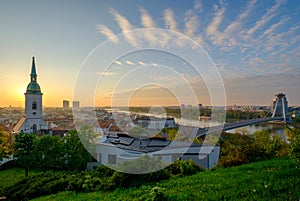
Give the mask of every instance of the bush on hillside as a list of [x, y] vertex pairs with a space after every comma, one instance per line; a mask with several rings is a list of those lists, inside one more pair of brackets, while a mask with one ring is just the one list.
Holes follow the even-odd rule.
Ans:
[[218, 166], [227, 167], [235, 166], [244, 164], [252, 162], [260, 161], [272, 158], [286, 156], [288, 152], [288, 146], [286, 142], [282, 139], [277, 136], [271, 136], [267, 130], [258, 131], [253, 134], [255, 135], [243, 135], [238, 133], [230, 134], [223, 134], [224, 141], [221, 144], [221, 151]]
[[204, 169], [196, 164], [195, 163], [193, 160], [186, 161], [184, 160], [178, 160], [176, 161], [167, 167], [167, 170], [173, 175], [186, 176], [195, 174], [198, 172], [204, 171]]
[[300, 128], [294, 127], [296, 128], [287, 128], [288, 130], [287, 134], [289, 139], [291, 143], [290, 150], [289, 149], [289, 154], [299, 165], [300, 163]]

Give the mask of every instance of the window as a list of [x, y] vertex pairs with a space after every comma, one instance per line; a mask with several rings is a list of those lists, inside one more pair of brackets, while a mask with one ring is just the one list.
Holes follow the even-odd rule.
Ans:
[[116, 164], [116, 159], [117, 159], [116, 155], [114, 155], [108, 154], [108, 163], [111, 164]]
[[34, 101], [32, 104], [32, 110], [36, 110], [37, 108], [37, 103]]

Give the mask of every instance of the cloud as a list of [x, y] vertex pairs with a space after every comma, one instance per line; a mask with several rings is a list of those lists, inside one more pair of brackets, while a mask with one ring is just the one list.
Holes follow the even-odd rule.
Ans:
[[110, 12], [114, 17], [114, 18], [118, 24], [122, 31], [125, 35], [125, 39], [126, 39], [128, 43], [135, 47], [138, 47], [139, 45], [137, 41], [135, 36], [130, 32], [131, 30], [136, 29], [133, 25], [131, 25], [129, 21], [123, 16], [118, 13], [118, 12], [111, 8], [110, 11]]
[[286, 17], [282, 18], [278, 23], [272, 25], [267, 29], [265, 30], [262, 36], [268, 36], [273, 35], [275, 30], [279, 27], [285, 24], [290, 18], [291, 17]]
[[166, 9], [163, 14], [164, 16], [165, 24], [167, 29], [169, 29], [173, 31], [180, 31], [177, 28], [177, 23], [174, 16], [173, 11], [170, 9]]
[[146, 28], [153, 28], [157, 27], [155, 23], [152, 18], [145, 9], [141, 8], [140, 7], [141, 17], [141, 24]]
[[[231, 77], [235, 78], [247, 74], [261, 74], [270, 71], [277, 73], [291, 68], [286, 66], [299, 63], [299, 48], [295, 50], [300, 40], [299, 31], [300, 27], [300, 23], [294, 21], [295, 13], [291, 13], [278, 19], [282, 7], [285, 1], [278, 0], [270, 5], [263, 6], [256, 0], [249, 0], [244, 5], [232, 20], [225, 18], [230, 10], [225, 3], [221, 1], [213, 6], [208, 12], [202, 13], [203, 7], [200, 1], [195, 2], [193, 8], [188, 10], [184, 14], [186, 19], [176, 19], [177, 13], [170, 8], [165, 9], [162, 14], [165, 25], [164, 27], [170, 30], [182, 33], [186, 35], [198, 43], [205, 47], [207, 51], [219, 61], [225, 64], [221, 69], [222, 73], [227, 77]], [[147, 33], [137, 36], [129, 33], [136, 28], [123, 16], [111, 8], [111, 13], [121, 29], [126, 35], [125, 39], [133, 46], [138, 46], [141, 42], [145, 42], [149, 45], [159, 45], [164, 46], [170, 38], [166, 33], [153, 31], [152, 27], [158, 27], [158, 21], [151, 16], [151, 13], [141, 7], [139, 10], [141, 14], [140, 23], [141, 27], [149, 28]], [[114, 33], [108, 28], [102, 25], [98, 25], [99, 32], [108, 38], [114, 36]], [[257, 16], [258, 20], [253, 22], [252, 15], [256, 9], [268, 9], [261, 16]], [[187, 37], [177, 38], [175, 42], [178, 47], [184, 47]], [[141, 61], [134, 63], [130, 61], [124, 61], [123, 64], [136, 65], [149, 65]], [[227, 55], [222, 55], [219, 53], [225, 51]], [[210, 16], [210, 22], [204, 19]], [[155, 67], [157, 64], [148, 63]], [[288, 55], [283, 58], [283, 54]], [[203, 20], [204, 24], [199, 22]]]
[[145, 38], [149, 45], [154, 46], [158, 45], [163, 46], [164, 46], [165, 42], [161, 39], [166, 37], [164, 35], [162, 32], [157, 32], [157, 30], [150, 29], [153, 28], [156, 28], [157, 26], [153, 19], [152, 18], [145, 9], [141, 8], [140, 7], [141, 17], [141, 23], [145, 28], [149, 28], [148, 30], [146, 30], [144, 35], [140, 37]]
[[276, 16], [277, 12], [280, 7], [285, 1], [286, 0], [277, 0], [275, 5], [270, 8], [267, 12], [260, 20], [256, 22], [255, 26], [249, 29], [246, 34], [247, 34], [247, 37], [251, 36], [253, 34], [258, 30], [264, 26], [266, 24], [274, 17]]
[[[295, 25], [288, 30], [280, 33], [275, 34], [271, 34], [266, 37], [265, 38], [260, 40], [261, 42], [263, 39], [263, 43], [261, 44], [264, 48], [266, 51], [277, 50], [283, 50], [292, 44], [293, 44], [299, 41], [299, 36], [297, 37], [295, 37], [294, 32], [298, 29], [300, 28], [300, 25]], [[279, 51], [276, 51], [272, 53], [279, 53]]]
[[190, 37], [193, 37], [198, 28], [199, 24], [199, 21], [197, 16], [195, 15], [194, 15], [190, 17], [185, 24], [185, 34]]
[[125, 62], [130, 65], [134, 65], [134, 63], [128, 60]]
[[227, 34], [237, 31], [241, 26], [242, 24], [242, 20], [243, 20], [248, 17], [251, 12], [252, 11], [257, 0], [253, 0], [249, 1], [246, 7], [248, 8], [242, 13], [238, 16], [237, 20], [228, 25], [224, 32]]
[[203, 6], [201, 2], [199, 1], [195, 1], [194, 5], [193, 9], [194, 7], [194, 10], [196, 10], [200, 12], [203, 12], [204, 8], [203, 10]]
[[104, 25], [97, 25], [97, 27], [100, 33], [101, 33], [109, 39], [115, 44], [117, 44], [119, 41], [118, 37], [107, 27]]
[[97, 72], [95, 73], [99, 75], [110, 76], [115, 75], [119, 73], [113, 72]]
[[117, 61], [113, 62], [121, 66], [122, 64], [122, 62], [120, 61]]
[[[290, 103], [292, 104], [299, 101], [299, 90], [298, 86], [299, 84], [300, 74], [296, 74], [290, 70], [289, 72], [274, 73], [264, 74], [259, 76], [257, 75], [247, 75], [242, 77], [234, 78], [229, 78], [224, 80], [228, 101], [231, 104], [244, 104], [251, 101], [251, 105], [268, 105], [272, 99], [274, 94], [282, 90], [287, 94]], [[253, 99], [253, 96], [258, 97]]]
[[209, 25], [206, 29], [206, 34], [209, 35], [219, 35], [219, 33], [220, 33], [218, 29], [221, 22], [222, 22], [224, 13], [225, 13], [225, 8], [222, 8], [217, 10], [213, 19]]
[[250, 66], [254, 65], [255, 65], [255, 66], [262, 62], [263, 60], [264, 59], [257, 57], [256, 57], [249, 59], [249, 63], [248, 61], [249, 65], [252, 65]]
[[198, 17], [199, 12], [203, 11], [203, 9], [202, 4], [198, 1], [197, 0], [194, 4], [193, 8], [187, 11], [185, 15], [186, 15], [185, 20], [185, 27], [184, 34], [185, 34], [190, 37], [193, 37], [198, 28], [200, 24]]
[[140, 61], [139, 60], [138, 64], [145, 66], [146, 64], [144, 62]]

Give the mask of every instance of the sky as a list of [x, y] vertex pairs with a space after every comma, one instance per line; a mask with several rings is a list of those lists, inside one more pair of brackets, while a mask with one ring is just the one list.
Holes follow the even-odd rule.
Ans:
[[[107, 1], [60, 1], [16, 0], [10, 1], [2, 0], [0, 8], [0, 65], [1, 107], [14, 106], [24, 106], [24, 93], [28, 84], [32, 57], [36, 57], [37, 79], [43, 91], [43, 106], [62, 106], [62, 100], [80, 100], [82, 106], [91, 104], [91, 100], [86, 102], [84, 92], [92, 90], [94, 105], [105, 105], [127, 103], [133, 105], [165, 105], [201, 103], [208, 106], [218, 99], [218, 91], [214, 91], [206, 81], [211, 78], [205, 74], [212, 64], [216, 68], [211, 71], [216, 82], [225, 87], [226, 105], [269, 105], [275, 93], [282, 92], [286, 93], [290, 105], [300, 105], [300, 1], [294, 0], [203, 1], [156, 0], [150, 1], [125, 0]], [[194, 69], [191, 60], [186, 60], [186, 55], [192, 55], [195, 62], [200, 61], [200, 74]], [[91, 70], [92, 64], [91, 80], [83, 75]], [[150, 50], [140, 49], [146, 44], [153, 49]], [[126, 48], [133, 49], [123, 54], [121, 50]], [[191, 45], [187, 46], [188, 41], [193, 41], [197, 47]], [[205, 63], [209, 57], [212, 63]], [[168, 41], [173, 43], [170, 48]], [[110, 63], [108, 67], [105, 62]]]

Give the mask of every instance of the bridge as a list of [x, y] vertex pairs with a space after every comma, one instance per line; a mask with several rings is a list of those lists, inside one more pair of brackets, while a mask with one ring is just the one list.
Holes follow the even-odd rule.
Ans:
[[[286, 94], [282, 93], [277, 93], [279, 94], [275, 94], [275, 98], [272, 100], [271, 111], [272, 115], [271, 118], [263, 118], [253, 119], [242, 121], [232, 123], [228, 123], [223, 125], [219, 125], [207, 128], [198, 128], [198, 130], [196, 136], [197, 138], [201, 136], [220, 132], [238, 128], [255, 124], [266, 122], [274, 121], [278, 121], [287, 122], [288, 118], [288, 103], [286, 98]], [[299, 108], [294, 108], [292, 109], [296, 110]]]
[[284, 119], [284, 117], [274, 117], [272, 118], [264, 118], [254, 119], [242, 121], [231, 123], [229, 123], [222, 125], [213, 126], [208, 128], [209, 127], [203, 128], [199, 128], [196, 136], [197, 138], [201, 136], [216, 133], [221, 131], [225, 131], [234, 129], [242, 127], [260, 123], [274, 121], [283, 121]]
[[289, 110], [289, 112], [298, 111], [300, 111], [300, 107], [290, 107]]

